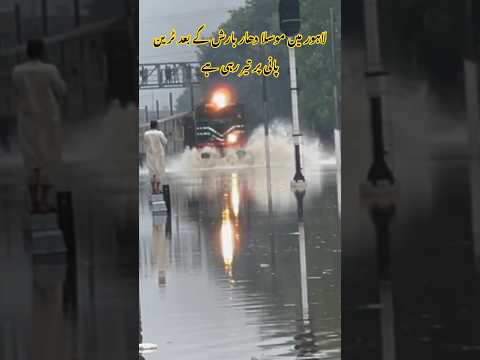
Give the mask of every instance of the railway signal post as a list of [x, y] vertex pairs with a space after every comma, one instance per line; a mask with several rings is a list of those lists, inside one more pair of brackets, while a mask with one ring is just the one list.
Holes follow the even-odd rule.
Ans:
[[[302, 172], [301, 161], [301, 151], [300, 147], [302, 135], [300, 131], [299, 120], [298, 99], [297, 76], [295, 52], [295, 48], [289, 48], [289, 65], [291, 98], [292, 108], [293, 134], [295, 157], [295, 172], [292, 184], [296, 186], [305, 183], [305, 178]], [[279, 0], [280, 27], [282, 32], [289, 36], [294, 36], [299, 32], [300, 26], [300, 16], [298, 0]]]
[[386, 91], [388, 73], [384, 70], [381, 52], [379, 33], [378, 16], [378, 7], [377, 0], [364, 0], [364, 6], [366, 30], [367, 69], [366, 76], [369, 95], [370, 111], [370, 121], [372, 137], [372, 142], [373, 162], [368, 172], [366, 183], [362, 185], [362, 190], [365, 195], [395, 191], [396, 182], [393, 173], [388, 164], [385, 158], [386, 154], [384, 136], [384, 127], [385, 123], [384, 114], [384, 99]]

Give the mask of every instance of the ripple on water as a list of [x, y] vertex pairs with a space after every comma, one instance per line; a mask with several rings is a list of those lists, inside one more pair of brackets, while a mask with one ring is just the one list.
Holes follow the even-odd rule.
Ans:
[[[233, 265], [228, 272], [224, 267], [224, 260], [216, 231], [220, 229], [223, 193], [213, 194], [209, 203], [201, 204], [209, 209], [199, 215], [189, 207], [191, 203], [200, 203], [205, 195], [199, 186], [215, 188], [211, 178], [199, 180], [200, 175], [190, 174], [186, 182], [179, 181], [172, 189], [177, 213], [182, 215], [172, 223], [172, 236], [153, 238], [148, 208], [143, 212], [140, 233], [141, 264], [140, 293], [143, 339], [159, 345], [156, 353], [144, 354], [145, 360], [162, 360], [167, 359], [194, 360], [340, 359], [340, 324], [337, 294], [326, 291], [338, 273], [329, 267], [340, 254], [331, 252], [314, 251], [317, 263], [309, 259], [308, 274], [310, 316], [319, 315], [309, 321], [298, 321], [302, 316], [299, 263], [297, 245], [287, 234], [298, 232], [290, 214], [296, 214], [296, 202], [288, 198], [289, 192], [282, 201], [285, 209], [276, 206], [277, 221], [282, 223], [282, 234], [276, 234], [276, 262], [270, 261], [268, 235], [271, 231], [265, 230], [268, 213], [264, 211], [264, 202], [240, 197], [239, 242], [234, 244]], [[334, 219], [327, 223], [315, 223], [306, 227], [307, 233], [318, 234], [335, 231], [337, 225]], [[312, 202], [336, 212], [329, 199], [320, 198], [325, 192], [316, 194]], [[263, 179], [248, 180], [249, 172], [237, 175], [241, 183], [257, 187]], [[321, 245], [321, 238], [307, 237], [307, 247], [310, 252]], [[163, 284], [159, 285], [158, 276], [162, 270], [166, 275]], [[340, 245], [333, 238], [328, 244], [333, 248]], [[167, 258], [168, 264], [158, 264]], [[212, 215], [217, 207], [220, 212]], [[330, 239], [330, 235], [321, 237]]]

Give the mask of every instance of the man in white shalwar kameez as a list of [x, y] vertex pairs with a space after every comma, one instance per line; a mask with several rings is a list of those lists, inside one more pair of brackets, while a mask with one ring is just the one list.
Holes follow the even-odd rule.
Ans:
[[160, 189], [161, 181], [165, 174], [166, 160], [165, 151], [165, 147], [167, 144], [167, 140], [163, 132], [158, 129], [158, 124], [156, 120], [152, 120], [150, 124], [151, 129], [145, 132], [144, 137], [144, 141], [146, 156], [147, 167], [149, 171], [152, 189], [152, 193], [157, 194], [161, 192]]
[[44, 63], [42, 59], [44, 55], [44, 44], [41, 39], [27, 41], [27, 48], [28, 61], [15, 67], [12, 76], [17, 102], [18, 132], [19, 143], [27, 172], [33, 211], [47, 212], [51, 209], [48, 203], [48, 197], [52, 184], [52, 174], [60, 164], [62, 151], [61, 114], [61, 104], [66, 92], [66, 85], [56, 67], [51, 64]]

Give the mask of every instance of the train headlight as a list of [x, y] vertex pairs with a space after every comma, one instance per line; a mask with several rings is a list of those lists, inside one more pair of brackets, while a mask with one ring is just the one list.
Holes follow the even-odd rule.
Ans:
[[211, 100], [213, 104], [218, 108], [216, 109], [222, 109], [226, 107], [228, 103], [229, 99], [229, 98], [228, 94], [224, 91], [222, 90], [216, 91], [213, 95]]
[[238, 135], [234, 133], [229, 133], [227, 137], [227, 141], [229, 144], [233, 144], [237, 142], [238, 140]]

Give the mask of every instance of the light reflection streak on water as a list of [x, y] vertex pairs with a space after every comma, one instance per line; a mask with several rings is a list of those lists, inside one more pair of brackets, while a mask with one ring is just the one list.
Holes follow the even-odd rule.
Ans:
[[158, 276], [158, 285], [161, 287], [165, 285], [166, 281], [166, 273], [168, 266], [168, 256], [169, 252], [168, 245], [165, 232], [165, 224], [154, 224], [152, 234], [152, 248], [151, 252], [152, 262], [154, 269], [156, 268]]
[[231, 204], [233, 212], [235, 217], [238, 217], [239, 213], [240, 202], [240, 198], [239, 185], [238, 176], [236, 173], [232, 173], [232, 177], [231, 196]]
[[225, 271], [228, 275], [230, 279], [230, 282], [234, 282], [233, 278], [232, 269], [235, 251], [235, 243], [240, 241], [239, 226], [239, 217], [238, 219], [240, 204], [240, 195], [238, 177], [236, 173], [232, 173], [231, 180], [231, 189], [230, 193], [224, 193], [224, 207], [222, 211], [222, 219], [220, 235], [223, 261], [224, 261]]
[[232, 275], [231, 271], [233, 261], [234, 251], [234, 231], [232, 223], [230, 217], [230, 210], [227, 208], [222, 211], [221, 239], [222, 249], [222, 254], [226, 272], [231, 276]]
[[[332, 316], [331, 305], [319, 307], [319, 292], [331, 303], [332, 296], [327, 292], [328, 280], [317, 280], [312, 288], [310, 310], [312, 319], [306, 323], [301, 319], [302, 311], [299, 254], [290, 250], [298, 248], [297, 237], [286, 235], [298, 229], [293, 195], [281, 189], [282, 181], [275, 181], [273, 185], [277, 216], [269, 226], [266, 221], [269, 213], [265, 207], [265, 178], [262, 171], [224, 173], [220, 181], [219, 176], [198, 176], [195, 181], [181, 178], [172, 180], [175, 205], [172, 218], [173, 226], [172, 238], [163, 235], [173, 253], [165, 272], [168, 279], [162, 286], [157, 279], [160, 267], [151, 265], [142, 279], [142, 310], [145, 340], [159, 344], [158, 352], [145, 356], [146, 360], [159, 360], [174, 357], [181, 359], [213, 360], [220, 359], [241, 360], [255, 357], [259, 359], [339, 359], [339, 337], [331, 338], [337, 328], [326, 316]], [[155, 249], [149, 217], [144, 217], [143, 243], [147, 246], [143, 255], [153, 260], [151, 252]], [[314, 236], [306, 237], [305, 242], [306, 253], [313, 252], [330, 262], [332, 255], [318, 248], [319, 240]], [[269, 233], [272, 225], [277, 227], [276, 251], [270, 255]], [[260, 266], [268, 263], [272, 256], [282, 265], [272, 277], [272, 266]], [[312, 224], [312, 214], [305, 224], [307, 235], [319, 231]], [[313, 262], [308, 261], [308, 275], [319, 276]], [[307, 205], [320, 204], [327, 206], [325, 201], [312, 200], [308, 197]], [[320, 191], [312, 187], [309, 193], [319, 197]], [[295, 339], [297, 335], [313, 333], [310, 337]], [[181, 227], [174, 226], [178, 216]], [[330, 197], [327, 204], [333, 204], [334, 197]], [[311, 344], [310, 338], [319, 346]], [[296, 304], [286, 308], [285, 304]]]

